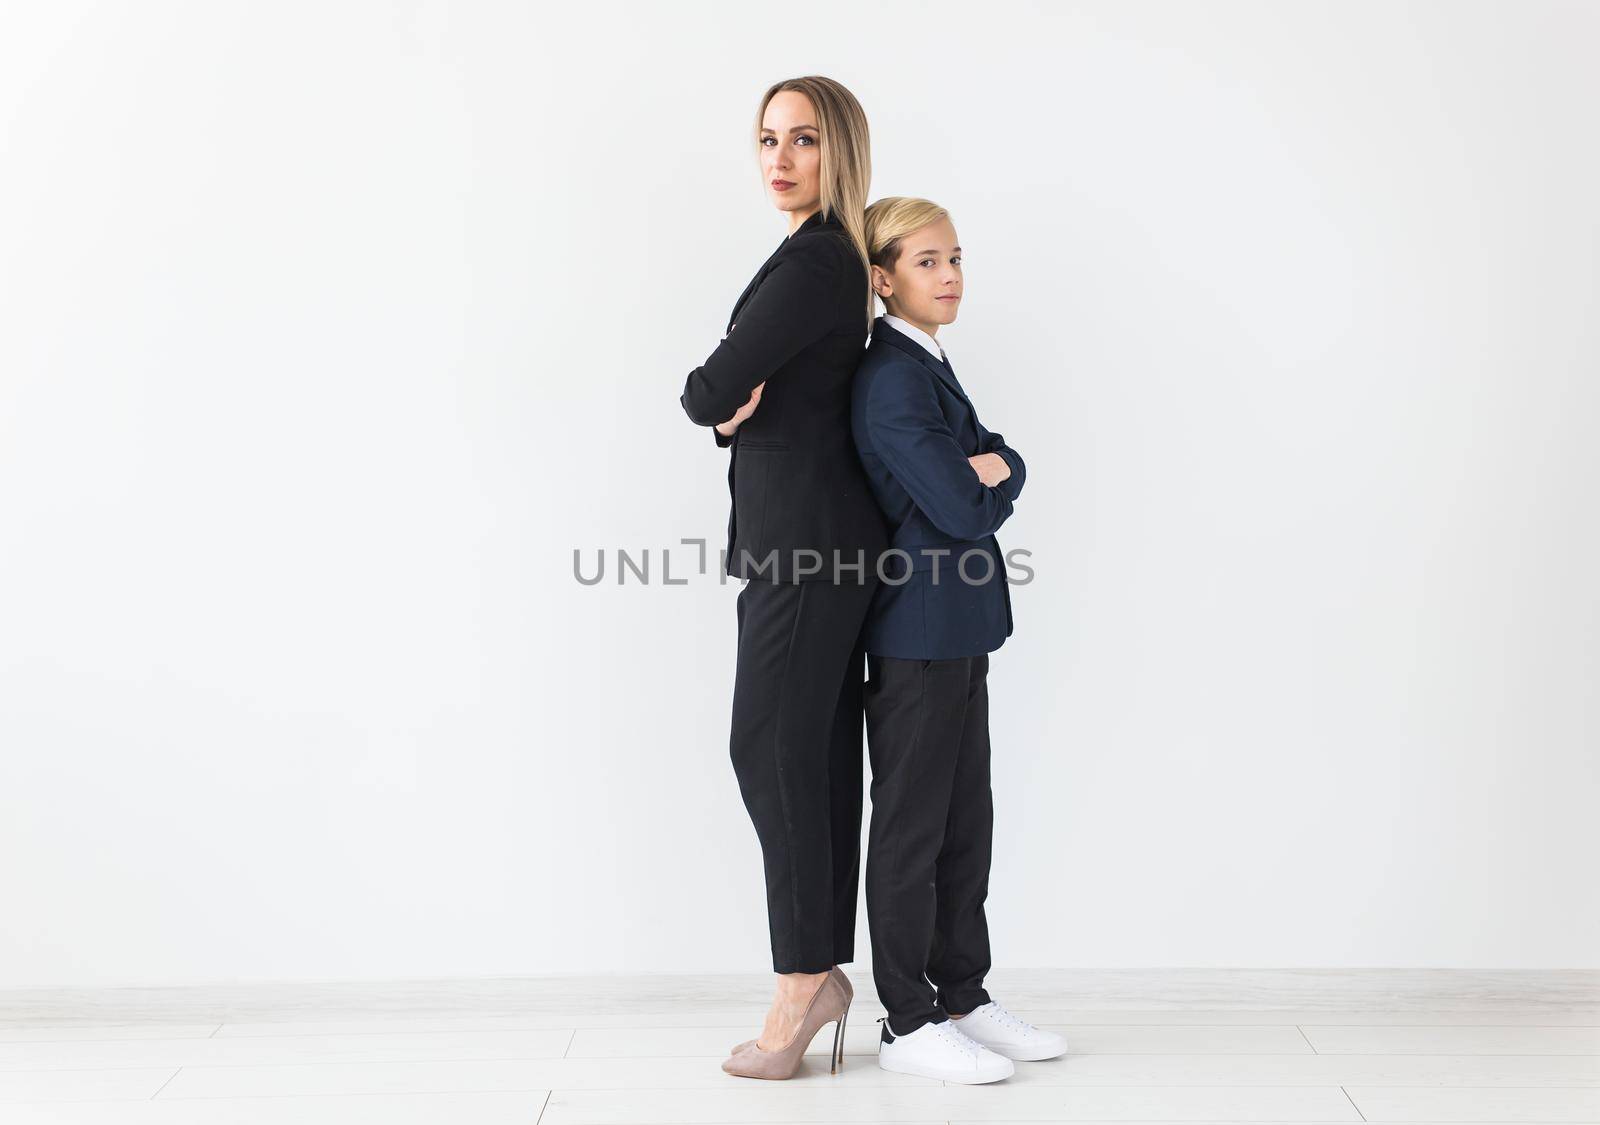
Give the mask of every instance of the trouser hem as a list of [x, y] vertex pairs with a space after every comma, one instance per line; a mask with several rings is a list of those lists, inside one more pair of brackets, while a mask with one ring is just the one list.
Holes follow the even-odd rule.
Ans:
[[939, 995], [939, 1004], [944, 1011], [951, 1013], [959, 1013], [964, 1016], [977, 1008], [989, 1003], [993, 998], [982, 988], [954, 995], [941, 991]]
[[837, 962], [830, 960], [817, 961], [809, 960], [795, 960], [785, 961], [775, 960], [773, 964], [774, 972], [780, 974], [818, 974], [828, 972]]
[[950, 1018], [942, 1009], [932, 1012], [923, 1012], [912, 1015], [891, 1015], [885, 1020], [891, 1036], [897, 1037], [908, 1035], [926, 1025], [945, 1022]]

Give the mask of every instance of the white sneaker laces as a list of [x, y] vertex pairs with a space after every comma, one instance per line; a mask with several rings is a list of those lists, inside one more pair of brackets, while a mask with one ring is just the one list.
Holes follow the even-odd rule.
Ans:
[[935, 1025], [937, 1034], [945, 1041], [971, 1055], [975, 1057], [981, 1045], [962, 1032], [947, 1019]]
[[1003, 1026], [1027, 1036], [1036, 1033], [1037, 1029], [1032, 1025], [1020, 1019], [1006, 1009], [998, 1001], [990, 1001], [990, 1015]]

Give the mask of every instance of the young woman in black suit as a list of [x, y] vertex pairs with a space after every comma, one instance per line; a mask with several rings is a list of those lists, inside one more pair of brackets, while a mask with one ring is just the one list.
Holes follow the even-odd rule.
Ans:
[[729, 748], [740, 790], [762, 846], [776, 994], [759, 1038], [739, 1045], [722, 1066], [730, 1075], [790, 1078], [817, 1029], [835, 1023], [835, 1066], [842, 1062], [842, 1034], [853, 989], [837, 965], [853, 960], [862, 798], [862, 625], [875, 588], [878, 555], [887, 545], [887, 530], [854, 448], [850, 417], [852, 382], [873, 314], [863, 220], [871, 168], [867, 122], [857, 100], [838, 82], [814, 76], [776, 83], [761, 100], [753, 139], [769, 201], [787, 217], [788, 235], [755, 275], [735, 305], [726, 337], [686, 380], [680, 403], [693, 423], [715, 427], [716, 445], [730, 447], [730, 515], [725, 573], [747, 580], [737, 599], [738, 642]]

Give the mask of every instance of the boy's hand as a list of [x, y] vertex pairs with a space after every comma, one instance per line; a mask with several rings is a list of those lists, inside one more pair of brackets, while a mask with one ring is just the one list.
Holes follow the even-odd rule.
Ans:
[[996, 453], [985, 453], [967, 458], [983, 485], [994, 487], [1011, 476], [1010, 466], [1004, 457]]
[[716, 431], [726, 437], [732, 436], [742, 423], [746, 419], [753, 414], [759, 403], [764, 385], [764, 382], [755, 387], [748, 401], [736, 411], [732, 418], [715, 426]]

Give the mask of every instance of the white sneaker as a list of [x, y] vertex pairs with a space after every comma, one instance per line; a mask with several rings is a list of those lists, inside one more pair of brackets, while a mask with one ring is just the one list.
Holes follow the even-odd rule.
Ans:
[[879, 1063], [881, 1069], [958, 1083], [981, 1084], [1008, 1078], [1015, 1072], [1014, 1063], [967, 1037], [949, 1020], [926, 1024], [907, 1034], [896, 1036], [891, 1032], [887, 1020], [882, 1020], [883, 1028], [880, 1038]]
[[1033, 1061], [1055, 1058], [1069, 1050], [1065, 1037], [1057, 1033], [1037, 1028], [1013, 1015], [997, 1002], [992, 1001], [975, 1009], [958, 1020], [951, 1021], [963, 1034], [993, 1052], [1012, 1060]]

